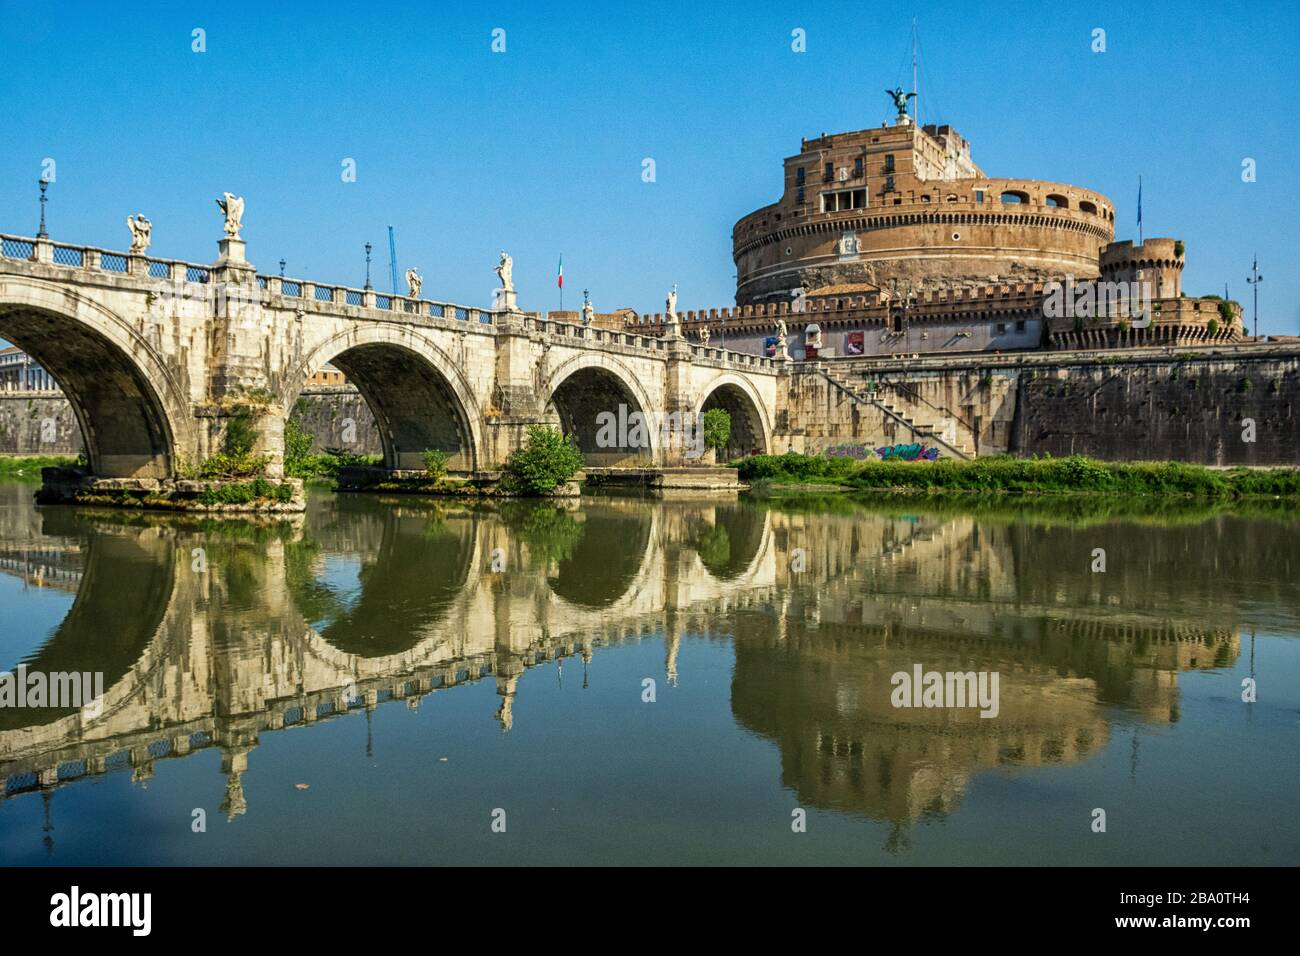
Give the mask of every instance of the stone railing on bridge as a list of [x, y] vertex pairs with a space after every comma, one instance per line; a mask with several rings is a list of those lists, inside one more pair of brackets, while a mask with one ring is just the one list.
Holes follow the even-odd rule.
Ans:
[[[443, 301], [410, 297], [280, 275], [255, 274], [256, 289], [270, 297], [267, 305], [298, 309], [306, 313], [326, 311], [361, 318], [393, 318], [395, 312], [405, 321], [450, 320], [463, 322], [472, 327], [488, 326], [479, 330], [490, 335], [506, 311], [480, 308]], [[183, 287], [193, 285], [212, 287], [212, 266], [20, 236], [0, 235], [0, 258], [64, 267], [89, 273], [126, 277], [173, 284], [182, 297], [196, 298], [205, 295], [218, 296], [222, 291], [188, 292]], [[656, 332], [640, 333], [633, 326], [620, 330], [553, 320], [549, 313], [523, 313], [525, 331], [537, 331], [567, 344], [588, 343], [597, 348], [629, 349], [644, 352], [667, 351], [671, 340]], [[694, 360], [721, 367], [773, 372], [781, 363], [768, 357], [686, 342]], [[244, 290], [225, 290], [230, 299], [250, 295]]]
[[[524, 313], [524, 329], [548, 335], [554, 341], [574, 345], [574, 341], [591, 343], [600, 348], [630, 349], [653, 352], [668, 352], [675, 340], [669, 337], [636, 331], [636, 327], [630, 325], [622, 329], [614, 329], [592, 325], [552, 320], [549, 313]], [[704, 346], [685, 339], [679, 339], [688, 349], [694, 361], [726, 368], [742, 368], [754, 371], [775, 372], [783, 366], [780, 361], [768, 357], [711, 346]]]
[[[26, 237], [0, 235], [0, 258], [66, 267], [87, 272], [138, 278], [154, 282], [166, 282], [178, 285], [211, 285], [212, 265], [146, 256], [79, 245], [73, 245]], [[398, 313], [413, 317], [445, 318], [486, 325], [494, 324], [494, 311], [440, 301], [407, 297], [283, 276], [257, 274], [256, 285], [259, 290], [292, 302], [295, 307], [312, 305], [316, 308], [340, 306], [362, 318], [374, 313]]]

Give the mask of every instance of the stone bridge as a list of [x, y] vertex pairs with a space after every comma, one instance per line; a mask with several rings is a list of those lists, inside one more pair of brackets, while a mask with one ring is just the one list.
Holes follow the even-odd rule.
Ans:
[[[270, 457], [269, 476], [282, 474], [284, 418], [311, 377], [328, 363], [342, 370], [359, 389], [376, 417], [388, 469], [421, 469], [425, 449], [446, 451], [452, 473], [483, 474], [497, 472], [532, 423], [548, 423], [574, 436], [589, 465], [652, 467], [691, 464], [680, 437], [708, 407], [725, 407], [734, 422], [728, 454], [772, 449], [783, 361], [691, 343], [679, 335], [655, 336], [556, 321], [510, 308], [486, 309], [258, 273], [245, 259], [241, 239], [221, 240], [216, 263], [198, 264], [5, 235], [0, 238], [0, 335], [24, 349], [53, 374], [74, 406], [93, 475], [108, 478], [171, 478], [221, 450], [234, 417], [254, 422], [256, 452]], [[598, 439], [600, 412], [619, 413], [680, 424], [675, 432], [649, 427], [642, 442], [634, 428]]]

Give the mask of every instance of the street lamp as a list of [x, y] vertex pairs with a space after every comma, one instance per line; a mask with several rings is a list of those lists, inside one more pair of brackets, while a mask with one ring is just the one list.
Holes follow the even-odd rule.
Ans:
[[370, 270], [371, 260], [372, 244], [368, 242], [364, 246], [366, 254], [366, 278], [364, 288], [365, 291], [372, 291]]
[[1253, 277], [1247, 277], [1246, 281], [1253, 287], [1254, 297], [1254, 338], [1258, 341], [1258, 284], [1263, 281], [1263, 276], [1259, 274], [1257, 258], [1257, 253], [1252, 266], [1252, 273]]
[[48, 180], [43, 176], [39, 179], [40, 200], [40, 224], [37, 239], [49, 239], [46, 229], [46, 223], [45, 212], [47, 200], [46, 192], [49, 184]]
[[279, 261], [280, 272], [279, 273], [280, 277], [283, 278], [285, 274], [286, 260], [282, 258]]

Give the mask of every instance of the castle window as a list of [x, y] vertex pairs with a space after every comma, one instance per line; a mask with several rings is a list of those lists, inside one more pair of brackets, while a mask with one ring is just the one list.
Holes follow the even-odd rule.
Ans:
[[829, 162], [824, 165], [823, 181], [828, 182], [833, 181], [834, 175], [834, 164]]
[[863, 175], [863, 159], [859, 157], [855, 159], [853, 174], [854, 178], [861, 178]]
[[984, 190], [975, 190], [975, 201], [978, 203], [984, 203]]
[[885, 158], [884, 171], [886, 174], [893, 173], [895, 170], [894, 154], [886, 154]]
[[800, 185], [797, 189], [796, 203], [803, 204], [806, 202], [805, 187]]
[[865, 189], [856, 189], [822, 193], [822, 212], [844, 211], [867, 207], [867, 195]]
[[1049, 194], [1045, 199], [1046, 206], [1057, 208], [1068, 208], [1069, 205], [1067, 198], [1058, 194]]
[[1022, 319], [1018, 319], [1015, 323], [1015, 331], [1021, 333], [1026, 331], [1026, 320]]
[[1001, 194], [1000, 201], [1004, 204], [1026, 204], [1030, 201], [1027, 194], [1021, 191], [1013, 190], [1008, 190]]
[[802, 186], [805, 182], [806, 177], [805, 174], [805, 168], [801, 166], [796, 168], [796, 184]]
[[954, 203], [958, 201], [958, 196], [955, 194], [950, 194], [946, 197], [946, 201], [950, 203]]
[[1080, 211], [1091, 214], [1097, 214], [1097, 207], [1092, 203], [1088, 201], [1081, 201], [1079, 205]]
[[999, 322], [996, 326], [996, 330], [997, 334], [1001, 335], [1006, 333], [1007, 329], [1007, 324], [1004, 322]]

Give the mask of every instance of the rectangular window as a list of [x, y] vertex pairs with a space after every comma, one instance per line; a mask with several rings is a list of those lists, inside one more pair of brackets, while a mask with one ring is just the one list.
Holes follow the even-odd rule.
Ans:
[[863, 159], [859, 157], [855, 159], [853, 176], [860, 179], [863, 175]]
[[978, 203], [984, 203], [984, 190], [975, 190], [975, 201]]
[[797, 195], [796, 200], [797, 204], [803, 204], [806, 202], [805, 193], [805, 187], [801, 185], [797, 188]]
[[1007, 330], [1007, 326], [1005, 322], [998, 322], [996, 328], [997, 334], [1005, 334]]
[[1026, 332], [1026, 320], [1021, 319], [1016, 321], [1015, 326], [1016, 332]]
[[884, 172], [887, 174], [895, 172], [894, 154], [886, 154], [885, 159]]
[[833, 163], [827, 162], [824, 167], [824, 174], [823, 178], [825, 182], [833, 181], [834, 169]]
[[822, 212], [845, 211], [864, 208], [868, 205], [867, 189], [846, 190], [822, 193]]
[[797, 167], [796, 172], [796, 185], [802, 185], [805, 183], [805, 167]]

